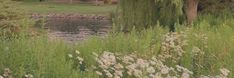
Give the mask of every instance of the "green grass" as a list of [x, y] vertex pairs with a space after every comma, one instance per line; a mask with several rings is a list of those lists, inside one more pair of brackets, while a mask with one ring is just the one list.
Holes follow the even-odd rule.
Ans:
[[0, 44], [0, 54], [1, 52], [0, 59], [0, 72], [2, 75], [3, 71], [2, 72], [3, 68], [10, 68], [13, 72], [13, 76], [17, 78], [20, 78], [24, 76], [24, 74], [29, 73], [34, 75], [34, 77], [39, 78], [80, 78], [87, 77], [91, 78], [96, 75], [93, 75], [91, 71], [91, 73], [83, 73], [72, 69], [72, 62], [69, 61], [66, 56], [68, 53], [73, 51], [73, 49], [67, 45], [63, 43], [58, 41], [54, 42], [50, 42], [44, 37], [37, 37], [28, 39], [23, 38], [19, 39], [6, 40], [1, 39]]
[[74, 4], [58, 3], [42, 2], [43, 3], [37, 2], [21, 2], [20, 4], [20, 8], [21, 7], [30, 13], [40, 13], [44, 14], [53, 13], [63, 13], [68, 14], [72, 13], [81, 14], [108, 14], [114, 11], [115, 11], [116, 7], [116, 5], [107, 5], [99, 6], [95, 6], [92, 4]]
[[[81, 51], [81, 56], [83, 57], [88, 68], [96, 64], [93, 57], [92, 52], [102, 53], [104, 51], [108, 51], [123, 54], [127, 54], [135, 52], [138, 55], [146, 58], [152, 56], [156, 56], [160, 50], [162, 39], [166, 32], [167, 34], [169, 30], [158, 25], [156, 28], [151, 28], [143, 30], [140, 32], [133, 30], [128, 33], [117, 32], [111, 33], [104, 39], [96, 37], [91, 38], [83, 42], [81, 42], [76, 45], [70, 45], [60, 41], [53, 41], [49, 40], [46, 36], [35, 37], [31, 37], [12, 39], [0, 39], [0, 73], [3, 73], [3, 68], [10, 68], [16, 78], [21, 77], [26, 73], [32, 74], [37, 78], [100, 78], [91, 70], [86, 72], [82, 72], [73, 68], [73, 61], [68, 59], [68, 54], [73, 53], [77, 50]], [[217, 75], [220, 68], [226, 68], [230, 70], [231, 74], [228, 78], [233, 78], [234, 62], [234, 34], [234, 22], [233, 24], [234, 19], [229, 17], [227, 18], [222, 18], [211, 16], [205, 16], [201, 17], [197, 23], [186, 32], [187, 36], [188, 44], [184, 49], [186, 52], [180, 61], [180, 65], [190, 69], [198, 74], [211, 75]], [[194, 46], [201, 48], [206, 54], [196, 59], [196, 63], [202, 65], [204, 68], [197, 67], [193, 67], [194, 63], [191, 51]], [[208, 48], [205, 48], [201, 38], [196, 38], [194, 35], [197, 34], [204, 34], [208, 37], [207, 44]], [[177, 25], [177, 32], [186, 31], [186, 27], [183, 25]]]
[[[234, 27], [233, 29], [234, 23], [230, 21], [234, 21], [233, 17], [225, 18], [213, 17], [211, 18], [216, 18], [216, 24], [214, 24], [213, 20], [210, 19], [210, 16], [203, 16], [198, 23], [197, 23], [187, 31], [187, 30], [186, 26], [182, 25], [178, 25], [177, 28], [177, 32], [186, 31], [188, 43], [189, 44], [183, 48], [186, 52], [182, 58], [180, 65], [184, 66], [184, 67], [188, 68], [197, 74], [212, 75], [216, 75], [219, 73], [219, 69], [222, 68], [226, 68], [230, 70], [231, 74], [230, 78], [233, 78], [234, 71], [233, 63], [234, 65], [234, 58], [233, 60], [234, 54], [234, 37], [233, 32], [234, 34]], [[91, 66], [93, 64], [96, 63], [91, 59], [89, 59], [93, 57], [92, 52], [102, 53], [103, 51], [107, 51], [111, 52], [124, 54], [135, 53], [140, 56], [148, 58], [151, 56], [156, 56], [160, 50], [162, 39], [164, 37], [165, 33], [169, 33], [167, 29], [156, 26], [156, 28], [146, 29], [148, 30], [143, 30], [139, 32], [134, 31], [134, 30], [127, 34], [123, 33], [118, 33], [110, 34], [107, 38], [103, 39], [97, 38], [92, 38], [76, 46], [76, 49], [80, 51], [83, 56]], [[191, 52], [193, 47], [198, 47], [205, 52], [205, 54], [194, 58], [199, 61], [193, 61], [193, 55]], [[195, 37], [195, 33], [196, 34], [200, 36], [204, 34], [208, 37], [207, 42], [207, 44], [202, 43], [205, 42], [200, 38]], [[202, 67], [194, 67], [194, 63], [198, 64], [204, 66]], [[205, 48], [206, 44], [209, 48]], [[218, 21], [223, 21], [221, 22]]]

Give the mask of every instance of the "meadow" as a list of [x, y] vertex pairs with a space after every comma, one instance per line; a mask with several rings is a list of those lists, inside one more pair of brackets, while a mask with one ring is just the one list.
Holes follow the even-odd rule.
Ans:
[[[175, 32], [169, 31], [169, 26], [162, 26], [158, 21], [157, 25], [145, 29], [139, 30], [133, 28], [131, 31], [127, 32], [116, 31], [119, 26], [114, 21], [113, 24], [112, 31], [110, 31], [106, 37], [102, 38], [98, 36], [93, 36], [83, 41], [80, 41], [75, 44], [69, 44], [61, 40], [51, 40], [47, 34], [48, 32], [44, 29], [37, 28], [37, 31], [28, 31], [32, 29], [35, 22], [28, 18], [23, 14], [23, 10], [17, 8], [18, 6], [13, 6], [15, 3], [8, 1], [9, 2], [0, 1], [0, 26], [0, 78], [234, 78], [234, 58], [233, 60], [234, 54], [234, 17], [233, 13], [228, 11], [215, 15], [201, 13], [196, 21], [190, 27], [185, 24], [175, 24]], [[108, 14], [114, 11], [115, 5], [94, 6], [89, 4], [57, 4], [53, 3], [21, 2], [19, 6], [27, 11], [27, 13], [38, 13], [42, 14], [55, 13], [70, 13], [93, 14]], [[40, 24], [43, 28], [44, 23]], [[35, 35], [34, 32], [40, 33]], [[138, 28], [142, 26], [134, 26]]]
[[[1, 38], [0, 43], [0, 73], [3, 74], [7, 73], [7, 68], [12, 72], [7, 74], [16, 78], [25, 77], [30, 78], [29, 75], [31, 75], [35, 78], [110, 78], [116, 76], [116, 78], [147, 78], [154, 73], [150, 74], [145, 70], [148, 68], [134, 68], [137, 70], [142, 72], [130, 75], [128, 64], [117, 58], [124, 58], [127, 54], [136, 60], [133, 64], [137, 64], [137, 61], [143, 60], [143, 64], [149, 62], [152, 58], [150, 57], [156, 57], [159, 61], [155, 63], [163, 63], [163, 66], [167, 67], [178, 68], [178, 66], [186, 68], [187, 75], [184, 68], [183, 71], [178, 71], [174, 75], [170, 73], [163, 74], [162, 69], [155, 67], [155, 75], [152, 77], [165, 77], [169, 75], [179, 78], [188, 78], [187, 76], [195, 78], [226, 78], [233, 78], [234, 50], [233, 46], [234, 46], [234, 30], [233, 23], [234, 19], [232, 15], [224, 17], [217, 17], [210, 15], [205, 15], [200, 17], [198, 22], [195, 23], [192, 27], [188, 27], [178, 24], [176, 28], [177, 32], [169, 32], [167, 28], [159, 25], [155, 26], [155, 28], [151, 28], [140, 31], [133, 30], [128, 33], [110, 31], [106, 38], [93, 37], [77, 44], [78, 45], [71, 45], [58, 40], [54, 41], [49, 40], [46, 35], [42, 35], [34, 37], [21, 37], [5, 39], [7, 38]], [[116, 75], [114, 71], [119, 69], [112, 67], [117, 64], [122, 64], [121, 67], [122, 75]], [[102, 59], [112, 59], [112, 61], [104, 60]], [[108, 65], [104, 68], [100, 65]], [[188, 73], [190, 71], [193, 73]]]

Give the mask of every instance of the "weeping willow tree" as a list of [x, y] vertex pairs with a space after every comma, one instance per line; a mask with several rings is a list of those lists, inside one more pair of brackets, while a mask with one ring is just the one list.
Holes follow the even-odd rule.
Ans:
[[176, 23], [180, 23], [178, 22], [184, 21], [183, 6], [184, 3], [183, 0], [157, 0], [156, 2], [155, 0], [156, 8], [157, 13], [156, 11], [157, 16], [154, 18], [158, 19], [156, 20], [159, 21], [161, 25], [168, 26], [170, 27], [170, 31], [174, 31], [174, 24]]
[[124, 31], [125, 31], [129, 30], [134, 27], [140, 29], [144, 28], [148, 28], [151, 25], [155, 24], [155, 21], [153, 21], [157, 19], [153, 18], [156, 16], [155, 11], [156, 13], [155, 6], [156, 8], [154, 1], [155, 0], [144, 1], [146, 0], [120, 0], [119, 3], [118, 11], [117, 15], [118, 17], [116, 25], [121, 28], [117, 28]]
[[[131, 28], [135, 28], [141, 30], [139, 29], [145, 28], [152, 27], [150, 26], [155, 26], [155, 24], [160, 23], [160, 24], [165, 26], [169, 26], [172, 31], [174, 30], [174, 24], [176, 23], [180, 23], [181, 21], [185, 21], [187, 15], [189, 14], [195, 16], [188, 19], [194, 20], [194, 17], [196, 17], [196, 14], [190, 13], [185, 13], [184, 10], [188, 11], [189, 12], [193, 10], [193, 6], [190, 5], [192, 4], [186, 5], [184, 5], [188, 2], [195, 1], [199, 1], [197, 0], [120, 0], [118, 11], [119, 17], [117, 23], [121, 30], [131, 30]], [[184, 6], [188, 6], [190, 8], [184, 8]], [[197, 6], [196, 2], [194, 5]]]

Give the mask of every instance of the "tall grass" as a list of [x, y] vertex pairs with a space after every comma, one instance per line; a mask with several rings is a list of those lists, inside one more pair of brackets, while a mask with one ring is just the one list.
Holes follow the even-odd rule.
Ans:
[[[38, 37], [40, 38], [33, 38], [27, 39], [23, 38], [19, 39], [3, 40], [1, 38], [0, 45], [0, 63], [1, 73], [3, 73], [3, 68], [10, 68], [13, 72], [14, 76], [17, 78], [23, 77], [24, 75], [28, 73], [34, 75], [34, 77], [39, 78], [77, 78], [82, 77], [82, 76], [81, 72], [73, 70], [72, 71], [71, 63], [66, 58], [67, 53], [73, 50], [72, 49], [72, 48], [61, 42], [50, 42], [46, 39], [48, 38], [44, 38]], [[92, 75], [89, 76], [92, 77]]]
[[[61, 41], [53, 41], [49, 40], [46, 36], [32, 37], [23, 37], [10, 39], [0, 38], [0, 74], [2, 75], [4, 68], [9, 68], [13, 71], [14, 77], [18, 78], [23, 76], [27, 73], [31, 74], [37, 78], [99, 78], [94, 71], [90, 70], [86, 71], [81, 71], [73, 68], [73, 64], [76, 63], [68, 58], [68, 54], [73, 53], [77, 50], [81, 52], [81, 57], [83, 57], [87, 68], [91, 68], [91, 66], [96, 64], [96, 63], [92, 54], [93, 52], [100, 53], [107, 51], [122, 54], [127, 54], [134, 53], [146, 59], [152, 56], [158, 55], [160, 51], [164, 36], [168, 33], [168, 29], [163, 28], [158, 25], [156, 28], [151, 28], [143, 30], [139, 32], [134, 30], [128, 33], [116, 32], [111, 32], [106, 38], [93, 37], [82, 42], [80, 42], [76, 45], [72, 45], [66, 44]], [[192, 70], [195, 74], [214, 75], [219, 73], [218, 69], [222, 68], [226, 68], [232, 71], [234, 70], [234, 58], [234, 43], [234, 27], [233, 18], [218, 18], [217, 21], [213, 21], [215, 17], [203, 16], [193, 27], [187, 28], [182, 25], [177, 25], [177, 32], [186, 32], [188, 43], [188, 45], [182, 48], [186, 51], [178, 64]], [[195, 57], [193, 53], [192, 54], [193, 47], [197, 47], [204, 51], [204, 55], [200, 55]], [[232, 78], [234, 73], [231, 72], [230, 78]]]
[[[187, 28], [186, 26], [182, 25], [177, 25], [177, 32], [183, 32], [187, 35], [188, 45], [184, 47], [184, 48], [186, 52], [182, 58], [182, 59], [179, 64], [194, 71], [195, 75], [203, 74], [208, 75], [214, 75], [218, 73], [220, 68], [227, 68], [232, 71], [234, 68], [232, 64], [234, 64], [234, 59], [232, 59], [234, 51], [234, 48], [231, 46], [234, 46], [234, 37], [233, 32], [234, 34], [234, 27], [233, 29], [234, 23], [230, 21], [234, 21], [233, 16], [227, 17], [218, 17], [220, 16], [215, 17], [210, 15], [206, 15], [199, 18], [199, 22], [195, 23], [193, 27]], [[148, 58], [151, 56], [155, 56], [156, 55], [160, 52], [160, 48], [162, 41], [162, 39], [167, 32], [168, 34], [168, 30], [157, 26], [156, 28], [146, 29], [148, 30], [142, 30], [141, 32], [137, 32], [134, 30], [129, 33], [114, 33], [110, 34], [107, 38], [103, 39], [99, 38], [94, 38], [88, 39], [88, 40], [77, 45], [76, 44], [76, 49], [80, 51], [83, 55], [85, 59], [88, 59], [87, 63], [91, 65], [96, 62], [90, 60], [93, 56], [92, 57], [92, 52], [96, 52], [98, 53], [106, 51], [124, 54], [135, 53], [143, 57]], [[204, 51], [204, 55], [198, 56], [195, 57], [192, 51], [194, 47], [197, 47]], [[230, 78], [234, 77], [231, 74]], [[208, 38], [205, 41], [204, 38]]]

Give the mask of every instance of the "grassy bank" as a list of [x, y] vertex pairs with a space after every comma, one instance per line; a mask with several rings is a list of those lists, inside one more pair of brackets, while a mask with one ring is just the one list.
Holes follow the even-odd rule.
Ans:
[[92, 4], [76, 4], [60, 3], [43, 2], [21, 2], [20, 4], [20, 8], [21, 7], [30, 13], [40, 13], [44, 14], [53, 13], [63, 13], [68, 14], [72, 13], [85, 14], [108, 14], [112, 12], [116, 9], [116, 5], [110, 5], [96, 6]]
[[[187, 28], [182, 25], [177, 25], [177, 32], [169, 33], [167, 28], [164, 28], [158, 25], [156, 28], [152, 28], [144, 30], [140, 32], [134, 31], [134, 30], [128, 33], [117, 32], [113, 32], [109, 34], [105, 39], [101, 38], [95, 37], [88, 39], [85, 41], [72, 46], [64, 43], [61, 41], [52, 41], [48, 39], [44, 36], [25, 38], [24, 37], [15, 39], [0, 39], [0, 74], [4, 73], [3, 68], [10, 68], [12, 71], [14, 77], [17, 78], [21, 77], [28, 73], [32, 75], [37, 78], [103, 78], [96, 75], [95, 71], [91, 69], [93, 65], [98, 65], [94, 58], [93, 52], [100, 54], [105, 51], [111, 52], [119, 54], [129, 54], [133, 53], [140, 57], [145, 59], [149, 59], [154, 56], [162, 55], [167, 54], [179, 59], [169, 58], [164, 62], [166, 65], [174, 67], [175, 65], [179, 65], [187, 68], [193, 72], [193, 76], [196, 77], [200, 75], [216, 75], [220, 73], [219, 70], [221, 68], [225, 68], [231, 71], [229, 78], [233, 78], [234, 62], [234, 43], [234, 37], [233, 18], [217, 18], [217, 20], [213, 19], [214, 17], [202, 17], [193, 27]], [[68, 54], [75, 54], [75, 50], [80, 51], [80, 57], [82, 57], [84, 62], [82, 65], [88, 70], [85, 71], [79, 69], [81, 69], [77, 61], [69, 58]], [[168, 39], [178, 47], [167, 46]], [[135, 78], [130, 76], [123, 76], [129, 78]], [[171, 50], [164, 50], [163, 47], [164, 47]], [[174, 50], [178, 48], [179, 46], [181, 50]], [[178, 55], [181, 51], [182, 55]], [[171, 61], [175, 59], [175, 62]]]

